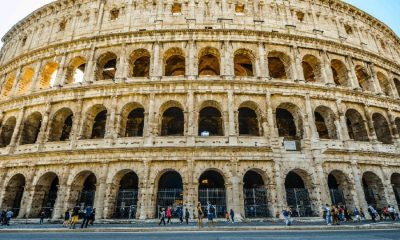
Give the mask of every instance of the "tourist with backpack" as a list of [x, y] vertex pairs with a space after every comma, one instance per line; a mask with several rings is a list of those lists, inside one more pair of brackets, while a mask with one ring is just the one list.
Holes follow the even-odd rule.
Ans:
[[213, 221], [215, 214], [215, 208], [208, 200], [207, 205], [207, 209], [208, 225], [209, 227], [214, 225], [214, 221]]
[[290, 212], [289, 208], [287, 208], [283, 210], [283, 213], [282, 213], [285, 220], [286, 227], [287, 226], [293, 225], [292, 224], [291, 215], [292, 215], [291, 210]]

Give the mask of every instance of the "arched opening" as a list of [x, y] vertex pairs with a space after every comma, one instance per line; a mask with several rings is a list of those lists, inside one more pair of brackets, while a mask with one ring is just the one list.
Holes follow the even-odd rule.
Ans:
[[132, 53], [130, 57], [130, 66], [131, 70], [130, 71], [130, 75], [133, 77], [149, 77], [150, 67], [150, 62], [151, 60], [149, 51], [145, 49], [138, 49], [133, 52]]
[[186, 66], [184, 54], [182, 50], [178, 48], [172, 48], [167, 51], [164, 56], [164, 62], [165, 70], [164, 72], [165, 76], [184, 76], [186, 71]]
[[12, 90], [14, 83], [16, 76], [15, 78], [15, 73], [13, 73], [8, 75], [4, 84], [2, 88], [2, 91], [1, 96], [5, 98], [9, 96], [12, 92]]
[[85, 69], [86, 69], [86, 60], [84, 57], [80, 57], [80, 56], [72, 59], [67, 69], [66, 80], [66, 84], [78, 83], [83, 81]]
[[23, 73], [20, 78], [19, 81], [16, 95], [21, 95], [26, 93], [30, 90], [32, 83], [34, 72], [35, 71], [31, 68], [28, 68], [24, 69]]
[[395, 124], [398, 132], [400, 135], [400, 117], [397, 117], [395, 120]]
[[[343, 192], [340, 185], [337, 180], [334, 174], [330, 173], [328, 176], [328, 185], [330, 193], [331, 199], [332, 204], [337, 205], [346, 205], [346, 203]], [[338, 175], [341, 172], [337, 172]]]
[[386, 207], [388, 204], [384, 194], [384, 185], [383, 185], [381, 180], [375, 173], [371, 172], [365, 172], [362, 177], [362, 182], [364, 190], [365, 197], [367, 204], [373, 206], [375, 209], [380, 208]]
[[115, 75], [117, 70], [117, 55], [111, 52], [108, 52], [103, 54], [98, 58], [97, 62], [96, 79], [99, 80], [106, 80], [115, 79]]
[[248, 170], [244, 176], [243, 181], [244, 200], [245, 214], [245, 218], [258, 217], [269, 217], [268, 198], [267, 189], [264, 182], [263, 178], [260, 174], [252, 170]]
[[365, 68], [359, 65], [358, 64], [355, 68], [355, 71], [358, 82], [361, 88], [365, 91], [372, 91], [370, 80], [370, 78]]
[[373, 123], [375, 131], [377, 138], [377, 140], [385, 144], [391, 144], [393, 143], [392, 136], [389, 126], [389, 125], [385, 117], [378, 113], [374, 113], [372, 116]]
[[268, 54], [268, 67], [269, 75], [271, 78], [278, 79], [289, 79], [290, 77], [290, 59], [285, 53], [273, 51]]
[[303, 57], [302, 64], [304, 78], [306, 82], [319, 82], [321, 78], [321, 66], [320, 62], [315, 56], [311, 55], [306, 55]]
[[391, 185], [392, 185], [395, 196], [395, 197], [398, 207], [400, 207], [400, 174], [398, 173], [393, 173], [391, 177]]
[[219, 110], [213, 107], [205, 107], [200, 111], [199, 118], [199, 128], [198, 132], [199, 136], [222, 136], [224, 135], [223, 131], [223, 127], [222, 116]]
[[117, 195], [117, 199], [115, 212], [114, 216], [117, 218], [133, 219], [136, 217], [138, 197], [139, 182], [138, 177], [136, 173], [131, 171], [124, 175], [121, 179], [119, 183], [119, 190]]
[[225, 181], [223, 177], [219, 172], [213, 170], [209, 170], [202, 173], [199, 179], [198, 196], [198, 201], [201, 203], [204, 213], [207, 213], [207, 203], [209, 202], [215, 206], [216, 212], [216, 217], [224, 217], [227, 210], [226, 205], [226, 196]]
[[164, 112], [162, 116], [161, 133], [162, 136], [183, 136], [184, 134], [184, 115], [183, 110], [177, 107], [173, 107], [169, 108], [165, 111]]
[[234, 58], [234, 70], [235, 76], [254, 76], [253, 61], [254, 58], [251, 52], [247, 50], [242, 49], [235, 51]]
[[53, 172], [49, 172], [40, 177], [40, 178], [36, 185], [34, 190], [34, 194], [31, 209], [31, 217], [39, 217], [42, 211], [45, 213], [46, 217], [51, 218], [53, 213], [54, 207], [57, 197], [58, 188], [59, 182], [58, 176]]
[[359, 112], [353, 109], [348, 109], [345, 115], [346, 117], [346, 121], [348, 132], [350, 139], [352, 139], [356, 141], [369, 141], [369, 139], [364, 120]]
[[335, 115], [332, 110], [327, 107], [323, 106], [318, 106], [320, 107], [317, 107], [314, 113], [314, 118], [316, 126], [317, 131], [320, 139], [337, 139], [337, 133], [335, 123]]
[[347, 68], [345, 64], [341, 61], [336, 59], [333, 59], [331, 62], [331, 67], [333, 75], [333, 79], [336, 85], [339, 86], [349, 86], [349, 78]]
[[16, 124], [16, 118], [14, 117], [9, 117], [1, 129], [0, 142], [0, 147], [5, 147], [9, 145], [11, 141], [15, 128]]
[[95, 174], [89, 171], [83, 171], [76, 176], [73, 183], [72, 182], [71, 190], [72, 188], [70, 196], [71, 200], [71, 202], [69, 202], [75, 206], [79, 206], [82, 210], [89, 206], [93, 207], [95, 198], [97, 180]]
[[396, 90], [399, 96], [400, 96], [400, 80], [396, 78], [394, 78], [394, 81], [393, 79], [396, 89]]
[[104, 138], [105, 136], [106, 129], [107, 115], [107, 110], [104, 105], [99, 104], [94, 106], [86, 112], [86, 124], [84, 124], [84, 132], [83, 137], [87, 139], [97, 139]]
[[279, 106], [276, 110], [276, 122], [278, 130], [279, 137], [284, 137], [285, 140], [298, 140], [302, 139], [303, 133], [303, 125], [301, 116], [298, 110], [297, 106], [290, 104], [284, 104]]
[[39, 89], [46, 89], [54, 86], [56, 79], [58, 70], [57, 70], [59, 66], [58, 63], [54, 62], [49, 62], [42, 68], [41, 78], [39, 82]]
[[42, 116], [39, 112], [35, 112], [28, 116], [23, 125], [23, 128], [21, 136], [20, 144], [23, 145], [28, 144], [32, 144], [36, 143], [40, 130], [42, 122]]
[[[165, 210], [170, 206], [174, 211], [177, 207], [182, 206], [183, 202], [183, 188], [182, 177], [178, 172], [174, 171], [167, 171], [161, 176], [158, 182], [157, 200], [157, 204], [156, 208], [157, 216], [159, 216], [160, 211], [163, 207]], [[175, 216], [177, 214], [173, 211]]]
[[136, 108], [129, 113], [126, 119], [126, 124], [125, 137], [136, 137], [143, 136], [144, 124], [144, 109], [142, 108]]
[[201, 76], [216, 76], [220, 75], [220, 55], [218, 50], [214, 48], [209, 48], [209, 47], [201, 50], [199, 53], [198, 74]]
[[238, 118], [239, 128], [239, 135], [243, 135], [258, 136], [260, 135], [259, 126], [258, 116], [254, 110], [247, 107], [243, 107], [239, 108]]
[[50, 142], [57, 141], [65, 141], [69, 140], [73, 122], [73, 114], [71, 109], [67, 108], [63, 108], [56, 112], [56, 113], [53, 118], [50, 128], [49, 140]]
[[21, 203], [24, 192], [26, 182], [25, 181], [25, 177], [21, 174], [15, 174], [9, 181], [6, 187], [4, 196], [3, 197], [3, 202], [2, 209], [4, 209], [11, 210], [14, 214], [15, 217], [18, 216], [21, 207]]
[[[292, 217], [309, 217], [313, 215], [310, 197], [309, 196], [309, 191], [303, 179], [307, 174], [302, 172], [298, 173], [291, 170], [287, 175], [285, 181], [285, 185], [287, 205], [292, 211]], [[300, 176], [300, 174], [304, 176]]]
[[389, 81], [385, 74], [384, 74], [381, 72], [377, 72], [377, 76], [382, 92], [387, 96], [393, 96], [391, 86]]

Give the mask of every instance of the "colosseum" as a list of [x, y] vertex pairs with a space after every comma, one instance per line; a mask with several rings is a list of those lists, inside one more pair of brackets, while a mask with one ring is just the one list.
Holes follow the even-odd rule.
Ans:
[[238, 217], [253, 218], [273, 217], [287, 206], [297, 211], [299, 216], [317, 216], [323, 204], [345, 204], [348, 208], [373, 206], [380, 208], [390, 205], [400, 206], [400, 39], [388, 26], [361, 10], [339, 0], [58, 0], [40, 8], [16, 24], [2, 39], [4, 44], [0, 53], [0, 208], [13, 210], [18, 218], [36, 218], [41, 211], [58, 220], [68, 208], [94, 206], [97, 219], [143, 219], [156, 218], [161, 207], [170, 206], [188, 208], [192, 214], [198, 202], [205, 205], [208, 200], [215, 205], [219, 217], [232, 208]]

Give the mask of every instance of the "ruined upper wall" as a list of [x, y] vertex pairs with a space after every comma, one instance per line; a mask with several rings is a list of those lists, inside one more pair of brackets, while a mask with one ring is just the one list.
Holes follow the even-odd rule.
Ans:
[[400, 41], [393, 31], [380, 21], [360, 10], [339, 0], [173, 0], [61, 0], [48, 4], [35, 11], [17, 24], [3, 37], [4, 45], [0, 53], [0, 64], [5, 64], [18, 56], [27, 52], [54, 44], [85, 38], [90, 38], [105, 34], [168, 29], [241, 29], [261, 31], [286, 33], [335, 41], [375, 53], [399, 63], [400, 55]]

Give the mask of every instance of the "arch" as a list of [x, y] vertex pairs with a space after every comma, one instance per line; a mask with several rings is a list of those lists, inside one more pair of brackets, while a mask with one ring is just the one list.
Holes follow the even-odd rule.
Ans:
[[164, 71], [164, 75], [167, 76], [184, 76], [186, 72], [186, 65], [184, 52], [179, 48], [170, 48], [165, 52], [164, 57], [164, 67], [165, 65]]
[[119, 186], [117, 194], [117, 198], [113, 201], [117, 201], [115, 203], [114, 218], [126, 218], [131, 219], [136, 217], [138, 197], [139, 187], [139, 179], [137, 175], [134, 171], [128, 170], [121, 170], [116, 176], [116, 182]]
[[2, 88], [1, 96], [7, 98], [5, 97], [9, 97], [12, 92], [12, 90], [16, 76], [15, 77], [15, 73], [12, 73], [8, 75], [4, 84]]
[[254, 65], [255, 59], [254, 55], [250, 50], [244, 49], [238, 49], [234, 54], [234, 70], [235, 76], [254, 76]]
[[341, 61], [336, 59], [333, 59], [331, 62], [331, 67], [333, 75], [333, 79], [336, 85], [339, 86], [344, 86], [348, 87], [350, 86], [348, 72], [346, 65]]
[[74, 83], [83, 82], [84, 75], [86, 67], [86, 60], [85, 58], [81, 56], [77, 56], [71, 60], [68, 67], [67, 68], [66, 79], [65, 84], [70, 84]]
[[5, 147], [9, 145], [11, 141], [15, 128], [16, 124], [16, 119], [13, 115], [12, 117], [10, 117], [6, 120], [4, 125], [1, 127], [0, 142], [0, 147]]
[[199, 178], [198, 193], [198, 200], [201, 204], [203, 208], [203, 212], [207, 213], [206, 209], [208, 201], [209, 202], [216, 207], [216, 217], [223, 217], [227, 211], [226, 204], [226, 195], [225, 180], [223, 175], [219, 171], [211, 169], [208, 169], [201, 174]]
[[385, 198], [384, 190], [384, 186], [380, 178], [376, 174], [371, 171], [368, 171], [363, 173], [362, 178], [362, 182], [364, 190], [365, 197], [367, 204], [372, 206], [376, 209], [385, 207], [389, 204]]
[[393, 79], [396, 90], [399, 96], [400, 96], [400, 80], [396, 78]]
[[21, 206], [22, 199], [26, 182], [25, 177], [24, 175], [18, 173], [11, 177], [6, 186], [5, 193], [3, 197], [2, 209], [12, 210], [14, 214], [14, 216], [18, 216]]
[[53, 172], [47, 172], [40, 177], [38, 181], [34, 187], [34, 191], [31, 209], [30, 217], [39, 217], [40, 213], [43, 212], [45, 213], [46, 217], [51, 218], [56, 200], [58, 191], [59, 179], [57, 175]]
[[239, 135], [241, 135], [260, 136], [260, 125], [258, 119], [257, 113], [252, 109], [247, 107], [240, 107], [238, 110], [238, 115]]
[[307, 173], [303, 170], [296, 169], [291, 171], [286, 175], [285, 182], [286, 197], [287, 205], [292, 211], [294, 217], [299, 216], [306, 216], [308, 217], [313, 215], [313, 212], [310, 195], [309, 191], [312, 190], [313, 185], [310, 178]]
[[377, 140], [385, 144], [392, 144], [393, 142], [392, 136], [389, 125], [385, 117], [379, 113], [375, 113], [372, 115], [372, 119], [375, 131], [377, 138]]
[[377, 72], [377, 76], [382, 92], [387, 96], [393, 96], [392, 89], [391, 90], [391, 85], [388, 78], [387, 79], [386, 75], [381, 72]]
[[307, 54], [307, 55], [304, 56], [302, 60], [302, 65], [304, 78], [306, 82], [320, 82], [322, 78], [321, 75], [322, 75], [321, 70], [321, 64], [318, 58], [312, 55]]
[[290, 77], [290, 71], [291, 61], [289, 56], [282, 52], [274, 51], [268, 53], [268, 67], [269, 75], [271, 78], [280, 79], [289, 79]]
[[199, 52], [198, 75], [203, 76], [203, 75], [208, 76], [215, 76], [220, 75], [220, 54], [218, 50], [215, 48], [208, 47], [201, 49]]
[[370, 77], [367, 72], [367, 70], [363, 67], [359, 65], [358, 64], [355, 68], [355, 71], [358, 82], [361, 88], [365, 91], [371, 91], [373, 90], [370, 82]]
[[297, 140], [302, 139], [303, 135], [303, 122], [300, 110], [296, 105], [289, 103], [282, 103], [277, 107], [276, 112], [276, 122], [279, 136], [291, 140]]
[[334, 113], [330, 108], [324, 106], [320, 106], [315, 109], [314, 114], [314, 118], [319, 138], [324, 139], [337, 139], [337, 132], [335, 123], [336, 119], [336, 117]]
[[347, 128], [350, 139], [352, 139], [356, 141], [369, 141], [369, 139], [365, 124], [365, 122], [362, 116], [357, 110], [353, 109], [348, 109], [350, 110], [347, 110], [345, 115], [346, 119]]
[[36, 143], [40, 130], [42, 122], [42, 117], [41, 113], [37, 112], [33, 113], [27, 117], [23, 125], [23, 128], [21, 136], [20, 144], [23, 145], [28, 144], [32, 144]]
[[400, 117], [397, 117], [395, 120], [395, 124], [398, 132], [400, 135]]
[[122, 137], [136, 137], [143, 136], [144, 126], [144, 121], [145, 111], [142, 105], [138, 103], [132, 102], [134, 103], [129, 103], [124, 106], [122, 110], [121, 117], [121, 127], [119, 132], [119, 136]]
[[250, 217], [269, 217], [268, 199], [268, 195], [266, 186], [264, 181], [263, 176], [254, 170], [250, 170], [245, 173], [243, 180], [244, 203], [245, 211], [245, 217], [249, 218]]
[[115, 53], [111, 52], [107, 52], [101, 55], [100, 55], [97, 61], [96, 78], [96, 80], [106, 80], [115, 79], [115, 75], [117, 70], [117, 56]]
[[161, 126], [161, 135], [164, 136], [183, 136], [184, 134], [184, 125], [185, 123], [184, 118], [184, 114], [182, 109], [177, 107], [171, 107], [169, 108], [163, 112]]
[[54, 84], [55, 84], [58, 71], [58, 67], [59, 67], [58, 63], [49, 61], [42, 69], [41, 76], [38, 88], [41, 89], [47, 89], [54, 86]]
[[205, 136], [209, 135], [214, 136], [222, 136], [224, 135], [223, 126], [223, 122], [221, 113], [217, 108], [213, 107], [204, 107], [199, 113], [199, 125], [198, 132], [199, 136], [205, 135]]
[[97, 181], [96, 175], [90, 171], [86, 170], [78, 173], [75, 177], [71, 185], [71, 189], [68, 203], [69, 203], [70, 207], [77, 206], [83, 209], [88, 206], [93, 206], [95, 198]]
[[148, 50], [144, 49], [138, 49], [134, 51], [133, 51], [130, 56], [130, 70], [129, 72], [131, 77], [149, 77], [150, 68], [151, 56]]
[[332, 204], [337, 205], [346, 205], [348, 209], [351, 209], [356, 206], [354, 206], [354, 201], [352, 197], [352, 186], [348, 178], [342, 171], [338, 170], [334, 170], [329, 173], [327, 180], [327, 183], [329, 188], [331, 199]]
[[400, 206], [400, 174], [398, 173], [393, 173], [391, 176], [391, 185], [392, 185], [395, 196], [396, 201], [398, 206]]
[[177, 171], [171, 170], [167, 170], [161, 175], [158, 181], [157, 198], [156, 210], [157, 216], [162, 208], [166, 209], [170, 207], [175, 210], [178, 206], [182, 206], [183, 202], [183, 183], [181, 175]]
[[87, 111], [86, 116], [86, 123], [84, 126], [84, 132], [83, 137], [87, 139], [97, 139], [104, 138], [105, 136], [106, 129], [107, 115], [107, 110], [105, 106], [101, 104], [97, 104], [92, 107]]
[[22, 74], [20, 77], [18, 84], [17, 92], [16, 93], [17, 95], [21, 95], [26, 93], [29, 91], [32, 84], [33, 77], [35, 72], [33, 68], [32, 68], [29, 67], [24, 69]]
[[51, 142], [58, 141], [65, 141], [69, 140], [72, 128], [73, 122], [73, 113], [71, 109], [67, 108], [63, 108], [59, 110], [54, 114], [52, 121], [50, 125], [49, 138], [48, 140]]

